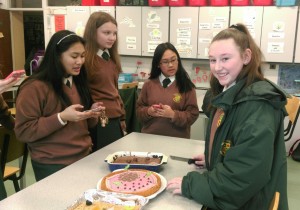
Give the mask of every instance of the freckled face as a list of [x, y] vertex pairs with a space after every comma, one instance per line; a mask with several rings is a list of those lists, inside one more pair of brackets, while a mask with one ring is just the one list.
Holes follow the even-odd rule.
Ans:
[[244, 65], [248, 63], [246, 59], [241, 54], [239, 48], [236, 44], [233, 39], [230, 39], [214, 41], [211, 45], [209, 50], [209, 54], [210, 68], [213, 75], [217, 78], [219, 82], [222, 86], [226, 87], [230, 86], [234, 82], [235, 82], [242, 69]]
[[98, 47], [103, 50], [112, 48], [113, 45], [117, 39], [117, 27], [114, 23], [110, 22], [106, 22], [108, 23], [104, 23], [104, 24], [97, 28], [97, 39]]
[[74, 76], [79, 75], [80, 71], [81, 68], [84, 63], [85, 59], [85, 49], [82, 43], [78, 42], [79, 43], [72, 44], [70, 48], [61, 55], [61, 61], [65, 69], [65, 75], [72, 75]]

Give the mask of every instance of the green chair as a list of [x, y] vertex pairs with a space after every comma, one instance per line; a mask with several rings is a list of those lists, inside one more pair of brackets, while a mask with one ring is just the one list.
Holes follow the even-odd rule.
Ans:
[[123, 101], [125, 110], [126, 112], [126, 120], [127, 132], [128, 134], [132, 132], [140, 132], [141, 130], [141, 125], [136, 116], [136, 104], [138, 96], [137, 91], [137, 85], [134, 87], [125, 88], [123, 89], [119, 89], [119, 93]]

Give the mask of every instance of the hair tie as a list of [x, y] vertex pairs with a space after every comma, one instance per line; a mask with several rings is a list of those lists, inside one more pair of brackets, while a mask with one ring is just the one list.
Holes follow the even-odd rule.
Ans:
[[241, 28], [243, 27], [238, 26], [240, 25], [234, 24], [232, 25], [228, 28], [232, 28], [237, 30], [245, 34], [247, 33]]

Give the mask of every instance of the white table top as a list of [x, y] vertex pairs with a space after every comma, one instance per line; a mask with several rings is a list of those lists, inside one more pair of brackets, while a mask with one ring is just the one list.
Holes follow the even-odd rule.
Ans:
[[[168, 156], [173, 155], [189, 158], [204, 151], [204, 142], [200, 140], [194, 140], [170, 137], [146, 134], [138, 133], [132, 133], [119, 140], [82, 159], [52, 175], [24, 189], [0, 202], [0, 209], [11, 210], [61, 210], [70, 205], [83, 194], [83, 192], [89, 189], [95, 188], [98, 181], [104, 176], [110, 173], [108, 165], [104, 160], [108, 155], [120, 151], [128, 151], [157, 152], [162, 153]], [[187, 209], [192, 210], [199, 210], [201, 205], [192, 200], [178, 195], [174, 195], [170, 192], [165, 190], [155, 198], [150, 200], [143, 210], [164, 210], [168, 209], [177, 210]], [[189, 165], [185, 162], [177, 161], [168, 158], [167, 164], [163, 165], [159, 173], [168, 180], [178, 176], [183, 176], [189, 171], [197, 170], [193, 165]]]

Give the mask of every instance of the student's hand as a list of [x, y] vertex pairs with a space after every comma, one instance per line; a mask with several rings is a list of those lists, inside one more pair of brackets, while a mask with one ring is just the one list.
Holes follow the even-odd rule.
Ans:
[[158, 117], [157, 110], [159, 108], [155, 108], [152, 106], [150, 106], [147, 111], [147, 114], [152, 117]]
[[172, 191], [173, 194], [177, 194], [181, 195], [182, 193], [181, 184], [182, 186], [182, 177], [178, 177], [174, 178], [169, 181], [168, 180], [167, 188], [165, 189]]
[[92, 110], [98, 109], [97, 110], [99, 109], [100, 110], [105, 110], [105, 106], [104, 108], [103, 102], [95, 102], [95, 104], [94, 102], [90, 108]]
[[97, 103], [93, 103], [89, 110], [85, 110], [84, 112], [90, 112], [95, 113], [91, 116], [95, 118], [96, 118], [100, 117], [98, 116], [104, 113], [101, 112], [105, 111], [106, 108], [103, 106], [103, 102], [95, 102]]
[[175, 113], [169, 105], [166, 105], [160, 104], [161, 108], [155, 108], [154, 107], [156, 116], [160, 117], [169, 118], [171, 119], [174, 118]]
[[61, 119], [65, 122], [71, 121], [76, 122], [87, 119], [93, 117], [98, 117], [100, 116], [100, 112], [91, 112], [93, 111], [87, 112], [82, 112], [83, 106], [79, 104], [75, 104], [68, 107], [63, 111], [60, 114]]
[[192, 156], [194, 157], [192, 158], [196, 160], [195, 165], [200, 168], [205, 168], [206, 167], [205, 160], [205, 155], [204, 154], [200, 154], [196, 156]]
[[0, 94], [4, 92], [8, 89], [10, 88], [17, 83], [20, 79], [20, 78], [11, 77], [7, 79], [4, 79], [0, 80]]

